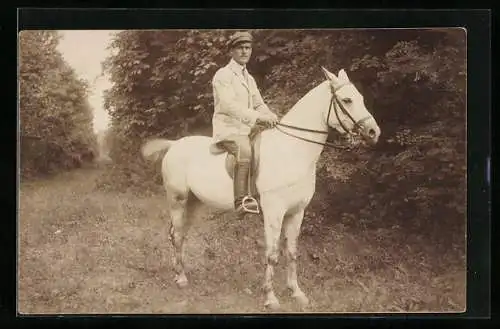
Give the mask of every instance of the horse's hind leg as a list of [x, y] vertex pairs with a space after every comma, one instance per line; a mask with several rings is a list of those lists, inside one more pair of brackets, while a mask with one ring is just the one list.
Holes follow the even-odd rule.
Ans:
[[299, 286], [297, 279], [297, 244], [301, 226], [304, 215], [304, 211], [303, 209], [286, 216], [284, 222], [284, 233], [286, 241], [287, 278], [287, 286], [291, 291], [293, 296], [302, 307], [308, 306], [309, 300]]
[[190, 202], [190, 197], [189, 193], [179, 193], [171, 190], [167, 191], [169, 202], [170, 215], [171, 221], [170, 236], [174, 250], [174, 269], [176, 274], [175, 281], [180, 288], [187, 286], [188, 282], [185, 272], [184, 261], [184, 243], [190, 224], [191, 219], [187, 212], [187, 208]]

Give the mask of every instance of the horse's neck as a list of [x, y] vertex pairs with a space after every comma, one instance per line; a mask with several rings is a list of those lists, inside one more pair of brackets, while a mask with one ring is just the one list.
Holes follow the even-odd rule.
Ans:
[[[258, 186], [260, 191], [272, 190], [281, 186], [290, 186], [308, 177], [315, 172], [317, 162], [324, 147], [323, 145], [328, 135], [301, 131], [294, 129], [279, 126], [273, 129], [263, 132], [261, 143], [261, 167], [259, 175]], [[323, 131], [327, 131], [328, 127], [325, 121], [325, 113], [328, 109], [330, 93], [326, 85], [322, 84], [310, 91], [282, 118], [281, 123], [292, 126]], [[299, 139], [288, 134], [317, 142], [318, 144]]]
[[[325, 112], [330, 104], [330, 95], [328, 82], [325, 81], [313, 89], [297, 102], [291, 110], [282, 118], [281, 122], [291, 126], [327, 132], [329, 127], [326, 122]], [[323, 146], [296, 138], [291, 136], [286, 136], [293, 144], [292, 148], [295, 153], [308, 162], [312, 164], [311, 162], [316, 163], [323, 149]], [[290, 134], [309, 140], [314, 141], [321, 144], [326, 142], [327, 134], [308, 132], [280, 126], [279, 128]]]
[[[325, 118], [325, 111], [330, 104], [330, 95], [328, 83], [329, 82], [325, 81], [310, 91], [297, 102], [282, 119], [281, 122], [289, 125], [308, 128], [311, 129], [323, 131], [327, 131], [328, 127]], [[313, 137], [318, 136], [318, 134], [314, 134]]]

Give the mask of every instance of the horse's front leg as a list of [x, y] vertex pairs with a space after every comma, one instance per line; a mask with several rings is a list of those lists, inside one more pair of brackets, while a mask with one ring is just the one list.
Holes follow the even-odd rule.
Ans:
[[309, 301], [307, 297], [300, 287], [297, 280], [297, 246], [300, 230], [304, 215], [304, 208], [295, 213], [286, 216], [284, 223], [284, 232], [286, 240], [287, 277], [287, 286], [291, 291], [292, 295], [301, 306], [304, 307], [308, 305]]
[[280, 308], [280, 304], [275, 294], [273, 286], [274, 267], [277, 265], [279, 252], [279, 241], [283, 219], [283, 211], [278, 210], [276, 202], [268, 202], [263, 200], [262, 205], [264, 216], [264, 229], [266, 248], [265, 254], [266, 266], [263, 288], [266, 295], [265, 307], [266, 307], [272, 310], [276, 310]]

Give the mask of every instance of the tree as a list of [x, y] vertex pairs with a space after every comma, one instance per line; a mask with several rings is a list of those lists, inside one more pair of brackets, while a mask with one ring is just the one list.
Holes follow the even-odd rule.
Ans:
[[55, 31], [21, 31], [19, 38], [19, 65], [20, 101], [21, 167], [24, 176], [50, 172], [81, 165], [85, 161], [91, 161], [97, 145], [92, 126], [93, 115], [91, 106], [88, 102], [88, 86], [86, 82], [76, 76], [75, 72], [63, 58], [57, 47], [61, 36]]

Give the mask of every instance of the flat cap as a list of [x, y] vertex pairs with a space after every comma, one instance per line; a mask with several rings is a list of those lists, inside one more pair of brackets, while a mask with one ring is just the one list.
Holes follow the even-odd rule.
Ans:
[[235, 32], [230, 38], [228, 42], [228, 47], [231, 48], [237, 45], [238, 44], [245, 42], [253, 42], [253, 38], [251, 34], [248, 32]]

